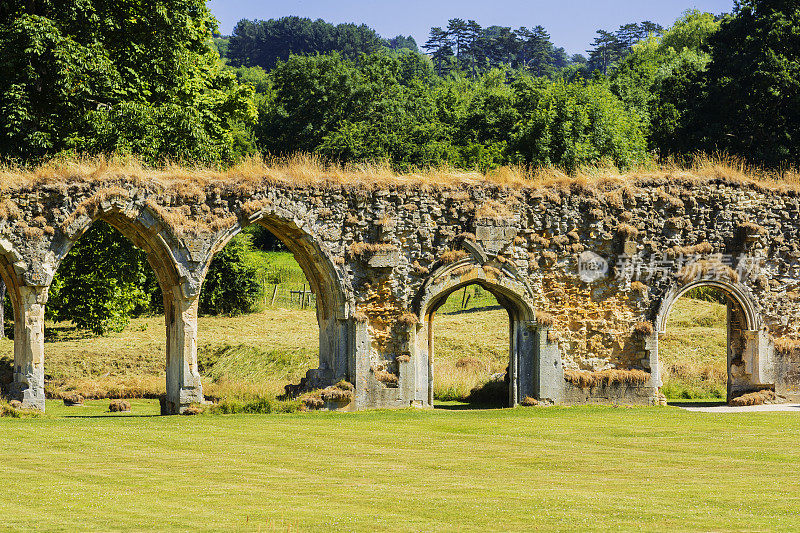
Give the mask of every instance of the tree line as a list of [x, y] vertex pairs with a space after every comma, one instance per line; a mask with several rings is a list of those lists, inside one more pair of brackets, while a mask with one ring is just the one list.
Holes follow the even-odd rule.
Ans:
[[325, 54], [336, 52], [349, 59], [356, 59], [362, 54], [372, 54], [384, 48], [395, 50], [400, 49], [417, 50], [417, 45], [413, 37], [399, 35], [391, 39], [384, 39], [374, 30], [365, 25], [347, 24], [333, 25], [320, 19], [316, 20], [294, 16], [288, 16], [277, 19], [263, 20], [242, 20], [237, 23], [230, 38], [218, 40], [223, 44], [223, 52], [232, 65], [249, 67], [258, 66], [268, 70], [274, 67], [278, 61], [285, 61], [292, 55], [302, 55]]

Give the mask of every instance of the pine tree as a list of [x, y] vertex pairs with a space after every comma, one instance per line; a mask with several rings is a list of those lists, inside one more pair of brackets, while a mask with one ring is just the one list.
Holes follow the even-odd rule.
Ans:
[[431, 57], [438, 76], [443, 76], [446, 71], [453, 54], [449, 33], [440, 27], [433, 27], [430, 31], [429, 38], [422, 48], [426, 50]]

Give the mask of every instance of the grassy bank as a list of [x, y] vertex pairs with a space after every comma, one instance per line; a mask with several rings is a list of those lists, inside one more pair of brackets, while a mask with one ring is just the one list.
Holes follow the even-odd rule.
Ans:
[[0, 488], [6, 495], [0, 502], [1, 529], [73, 530], [187, 530], [304, 531], [317, 530], [391, 531], [584, 530], [689, 531], [794, 530], [797, 526], [800, 456], [795, 445], [800, 438], [800, 418], [787, 412], [720, 415], [684, 412], [675, 408], [620, 409], [587, 407], [456, 412], [418, 411], [276, 415], [165, 417], [0, 419], [0, 462], [5, 466]]

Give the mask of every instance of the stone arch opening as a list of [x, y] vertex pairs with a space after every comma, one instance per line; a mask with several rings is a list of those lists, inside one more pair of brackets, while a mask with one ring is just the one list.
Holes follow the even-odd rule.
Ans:
[[[48, 363], [51, 370], [47, 375], [56, 393], [69, 391], [76, 381], [85, 381], [85, 386], [74, 391], [83, 394], [109, 393], [138, 396], [157, 397], [175, 387], [182, 378], [173, 359], [176, 347], [181, 345], [175, 332], [175, 297], [180, 294], [176, 269], [158, 248], [158, 244], [133, 222], [114, 213], [102, 213], [71, 236], [60, 248], [52, 281], [46, 288], [44, 307], [48, 322], [44, 350], [55, 348], [58, 342], [71, 339], [88, 342], [81, 347], [86, 369], [80, 373], [67, 371], [74, 360], [69, 357], [70, 350], [59, 350], [58, 359], [52, 351]], [[112, 358], [83, 333], [78, 332], [81, 328], [92, 331], [95, 337], [122, 335]], [[163, 312], [167, 331], [152, 327]], [[105, 282], [103, 271], [117, 281], [113, 284]], [[96, 313], [102, 304], [109, 304], [107, 313]], [[76, 320], [84, 316], [95, 316], [97, 320]], [[119, 321], [117, 312], [132, 320]], [[95, 294], [91, 300], [83, 298], [84, 293]], [[162, 333], [137, 334], [138, 331], [153, 331]], [[61, 372], [52, 372], [56, 364]], [[54, 283], [59, 276], [61, 283]]]
[[[513, 404], [511, 397], [511, 370], [515, 353], [515, 347], [512, 341], [515, 320], [517, 320], [518, 309], [489, 285], [474, 282], [466, 283], [443, 294], [432, 303], [424, 318], [426, 325], [431, 383], [430, 388], [442, 390], [441, 384], [446, 380], [460, 389], [458, 396], [450, 399], [465, 399], [479, 407], [506, 407]], [[458, 321], [451, 308], [462, 292], [469, 298], [480, 293], [475, 291], [467, 295], [467, 289], [482, 290], [489, 294], [489, 309], [479, 310], [480, 314], [473, 313], [460, 316]], [[457, 359], [444, 366], [441, 354], [446, 334], [453, 337], [451, 341], [453, 350], [462, 353]], [[504, 349], [498, 350], [498, 342], [505, 345]], [[442, 399], [434, 390], [432, 397]], [[473, 338], [466, 338], [471, 332]], [[470, 320], [465, 325], [464, 319]], [[475, 329], [468, 331], [467, 327]]]
[[111, 195], [101, 202], [86, 201], [70, 216], [52, 241], [48, 250], [32, 264], [25, 264], [7, 240], [0, 240], [0, 270], [9, 290], [15, 319], [13, 382], [10, 387], [10, 397], [22, 401], [24, 406], [44, 410], [45, 309], [54, 275], [77, 241], [98, 221], [104, 221], [146, 254], [147, 261], [164, 295], [167, 370], [166, 374], [167, 398], [165, 412], [179, 412], [180, 406], [202, 400], [202, 391], [196, 369], [196, 354], [191, 333], [193, 326], [193, 307], [191, 295], [187, 295], [181, 283], [187, 279], [178, 266], [182, 248], [177, 237], [145, 207], [137, 207], [121, 196]]
[[[664, 386], [662, 376], [671, 369], [665, 367], [661, 354], [663, 337], [667, 332], [668, 318], [687, 296], [697, 296], [699, 290], [709, 291], [724, 308], [724, 339], [719, 342], [722, 352], [717, 356], [725, 360], [726, 401], [748, 392], [774, 386], [771, 369], [772, 365], [770, 343], [762, 326], [759, 314], [746, 288], [740, 284], [723, 279], [698, 279], [689, 283], [672, 287], [662, 300], [656, 317], [653, 337], [650, 341], [650, 352], [651, 366], [658, 381], [655, 385], [660, 388]], [[696, 323], [696, 314], [700, 312], [701, 305], [697, 304], [681, 310], [687, 322]], [[714, 347], [713, 331], [705, 332], [703, 340]], [[691, 341], [697, 351], [703, 348], [696, 339]], [[665, 353], [663, 359], [670, 361], [669, 354]], [[700, 369], [709, 374], [712, 369]]]
[[302, 288], [288, 283], [286, 287], [275, 288], [274, 283], [267, 283], [269, 290], [277, 292], [267, 294], [265, 307], [275, 313], [280, 307], [280, 299], [276, 305], [270, 300], [275, 293], [285, 298], [289, 292], [295, 292], [290, 298], [298, 298], [289, 306], [294, 314], [304, 309], [313, 314], [312, 322], [316, 325], [318, 336], [318, 368], [312, 368], [307, 372], [301, 387], [322, 388], [342, 380], [354, 382], [354, 362], [352, 358], [352, 321], [350, 315], [353, 298], [342, 273], [321, 240], [307, 230], [298, 218], [289, 213], [264, 210], [249, 217], [227, 231], [219, 240], [212, 251], [214, 256], [247, 228], [258, 226], [276, 239], [299, 267], [304, 278]]
[[507, 405], [515, 406], [527, 397], [540, 398], [543, 394], [548, 397], [547, 386], [542, 387], [542, 380], [552, 380], [551, 376], [540, 373], [542, 353], [539, 345], [547, 336], [547, 328], [536, 324], [534, 309], [526, 286], [494, 266], [483, 267], [468, 260], [461, 264], [457, 264], [435, 273], [424, 289], [419, 302], [419, 312], [420, 322], [415, 341], [416, 394], [426, 405], [433, 406], [435, 381], [434, 368], [435, 357], [434, 322], [437, 312], [452, 294], [468, 286], [477, 285], [489, 292], [508, 315], [508, 369], [507, 373], [508, 393]]

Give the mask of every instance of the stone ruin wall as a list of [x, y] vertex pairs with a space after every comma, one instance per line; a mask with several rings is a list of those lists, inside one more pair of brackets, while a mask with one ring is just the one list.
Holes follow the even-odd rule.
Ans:
[[[597, 372], [607, 370], [653, 372], [659, 313], [666, 298], [688, 281], [687, 270], [678, 268], [679, 258], [698, 257], [697, 274], [736, 290], [756, 317], [763, 374], [779, 373], [784, 391], [796, 391], [800, 305], [800, 197], [796, 191], [746, 183], [675, 176], [588, 183], [573, 181], [529, 188], [507, 187], [488, 183], [442, 187], [420, 184], [374, 186], [331, 182], [295, 186], [263, 180], [151, 180], [124, 178], [53, 180], [5, 188], [0, 199], [0, 269], [13, 296], [15, 316], [22, 316], [15, 348], [15, 393], [40, 386], [36, 366], [47, 363], [40, 340], [40, 311], [52, 276], [72, 245], [95, 220], [106, 220], [146, 251], [165, 291], [168, 335], [168, 381], [172, 379], [172, 412], [203, 397], [196, 364], [196, 300], [213, 254], [244, 226], [259, 221], [285, 241], [298, 258], [318, 296], [321, 333], [321, 368], [308, 381], [322, 387], [342, 378], [355, 383], [357, 407], [409, 405], [422, 400], [402, 381], [419, 381], [423, 372], [416, 367], [417, 341], [429, 310], [424, 308], [436, 286], [447, 292], [470, 281], [500, 288], [529, 312], [524, 324], [542, 344], [556, 350], [562, 369], [552, 379], [561, 380], [572, 371]], [[610, 262], [607, 274], [588, 282], [580, 278], [578, 262], [588, 251]], [[644, 266], [658, 259], [659, 270], [639, 278], [616, 265], [620, 257], [636, 256]], [[750, 258], [745, 277], [725, 261], [743, 254]], [[643, 385], [651, 402], [659, 385], [657, 376]], [[561, 394], [556, 400], [591, 399], [592, 391], [583, 396]]]

